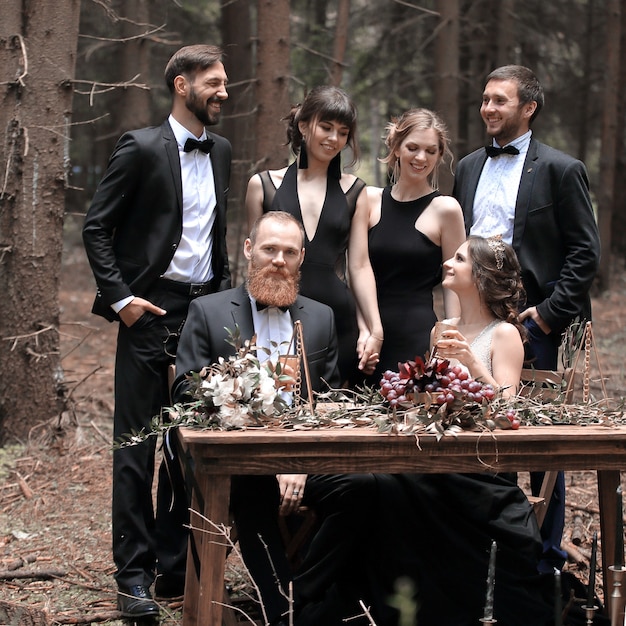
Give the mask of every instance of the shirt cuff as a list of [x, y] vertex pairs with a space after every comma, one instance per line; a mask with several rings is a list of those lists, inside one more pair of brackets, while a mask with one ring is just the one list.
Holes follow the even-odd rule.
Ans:
[[116, 314], [119, 314], [120, 311], [133, 300], [135, 296], [131, 295], [123, 299], [112, 304], [111, 303], [111, 307]]

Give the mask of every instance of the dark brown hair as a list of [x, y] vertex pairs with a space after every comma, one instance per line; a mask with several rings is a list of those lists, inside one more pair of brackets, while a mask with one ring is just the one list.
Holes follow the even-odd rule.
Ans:
[[195, 75], [198, 70], [204, 70], [223, 60], [223, 52], [220, 47], [212, 45], [199, 44], [184, 47], [178, 50], [170, 59], [165, 69], [164, 77], [170, 93], [174, 93], [174, 79], [179, 75], [184, 75], [192, 82]]
[[521, 273], [521, 268], [514, 249], [499, 238], [494, 237], [486, 238], [475, 236], [468, 236], [468, 251], [472, 266], [472, 273], [481, 299], [496, 318], [513, 324], [518, 330], [523, 340], [527, 339], [525, 328], [519, 320], [519, 311], [525, 300], [525, 291], [522, 284]]
[[357, 111], [356, 107], [346, 92], [338, 87], [330, 86], [319, 86], [312, 89], [306, 96], [303, 102], [292, 107], [291, 111], [283, 120], [288, 122], [287, 135], [287, 143], [291, 148], [294, 154], [298, 156], [303, 138], [298, 125], [300, 121], [314, 124], [323, 121], [335, 121], [348, 126], [349, 132], [347, 143], [351, 150], [353, 159], [350, 165], [354, 165], [358, 161], [360, 153], [357, 136]]
[[496, 69], [489, 74], [486, 79], [485, 84], [491, 80], [512, 80], [516, 82], [518, 86], [518, 98], [521, 106], [532, 102], [536, 102], [537, 106], [529, 121], [531, 124], [544, 106], [544, 93], [543, 88], [535, 74], [529, 68], [518, 65], [506, 65]]

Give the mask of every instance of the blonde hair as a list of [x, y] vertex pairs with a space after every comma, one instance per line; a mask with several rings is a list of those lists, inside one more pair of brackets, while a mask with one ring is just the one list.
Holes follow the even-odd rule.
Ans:
[[405, 112], [398, 117], [391, 120], [386, 127], [386, 135], [384, 139], [388, 152], [380, 161], [387, 164], [392, 174], [392, 182], [395, 182], [400, 167], [396, 153], [407, 137], [415, 130], [425, 130], [434, 129], [438, 136], [439, 154], [439, 160], [431, 175], [430, 183], [434, 189], [438, 189], [438, 167], [449, 157], [451, 168], [453, 157], [450, 147], [450, 140], [447, 127], [441, 118], [433, 111], [423, 108], [414, 108]]

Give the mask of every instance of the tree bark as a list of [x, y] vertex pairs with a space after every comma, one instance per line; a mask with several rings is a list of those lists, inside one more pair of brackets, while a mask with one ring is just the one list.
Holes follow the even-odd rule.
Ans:
[[605, 72], [604, 103], [601, 138], [602, 142], [602, 149], [600, 155], [600, 183], [598, 191], [598, 221], [601, 245], [603, 252], [600, 263], [599, 277], [601, 290], [608, 290], [610, 286], [610, 263], [612, 243], [611, 238], [611, 225], [614, 206], [614, 187], [615, 177], [616, 143], [618, 100], [618, 89], [620, 77], [620, 44], [621, 37], [620, 0], [606, 0], [606, 55]]
[[350, 0], [339, 0], [338, 5], [334, 45], [334, 55], [333, 53], [334, 62], [331, 69], [331, 84], [337, 87], [341, 85], [348, 37], [350, 5]]
[[623, 199], [620, 203], [614, 201], [613, 224], [612, 232], [615, 236], [612, 242], [612, 251], [619, 251], [622, 258], [626, 255], [626, 204], [623, 200], [626, 196], [626, 72], [626, 62], [623, 61], [623, 57], [626, 52], [626, 0], [621, 0], [621, 34], [620, 75], [618, 89], [618, 107], [616, 141], [616, 169], [614, 193], [614, 199]]
[[285, 125], [281, 120], [289, 111], [289, 64], [290, 46], [289, 17], [290, 11], [289, 0], [258, 0], [257, 63], [256, 100], [257, 104], [256, 131], [257, 143], [256, 148], [255, 171], [284, 167], [288, 161], [288, 151], [286, 147], [281, 146], [280, 138], [285, 136]]
[[252, 13], [249, 0], [235, 0], [222, 6], [222, 39], [227, 42], [225, 62], [226, 71], [229, 77], [228, 97], [222, 115], [221, 129], [217, 130], [230, 140], [233, 148], [229, 198], [228, 231], [228, 244], [231, 273], [233, 284], [241, 284], [243, 277], [243, 271], [247, 264], [243, 254], [241, 243], [247, 236], [247, 220], [244, 200], [249, 177], [256, 172], [253, 163], [256, 145], [254, 84], [252, 54]]
[[0, 335], [0, 367], [3, 383], [0, 393], [0, 444], [10, 437], [25, 438], [34, 424], [53, 418], [59, 411], [65, 391], [59, 351], [59, 316], [58, 291], [61, 262], [65, 192], [69, 163], [69, 135], [80, 4], [78, 0], [39, 1], [25, 4], [20, 0], [4, 0], [0, 25], [0, 82], [3, 98], [0, 114], [3, 140], [0, 153]]
[[[134, 0], [130, 2], [122, 0], [118, 7], [118, 14], [124, 18], [121, 22], [121, 36], [126, 40], [119, 47], [120, 79], [124, 81], [130, 81], [134, 76], [138, 75], [134, 82], [150, 84], [150, 66], [151, 58], [149, 40], [136, 36], [148, 27], [150, 19], [148, 0]], [[125, 130], [142, 128], [150, 124], [151, 113], [150, 104], [151, 95], [148, 89], [128, 88], [118, 91], [117, 106], [110, 110], [115, 119], [116, 126]]]
[[[459, 0], [437, 0], [437, 9], [440, 14], [440, 20], [435, 41], [435, 60], [434, 107], [443, 119], [448, 129], [453, 146], [457, 144], [459, 133], [459, 57], [458, 53], [459, 31]], [[446, 194], [451, 194], [453, 183], [453, 176], [449, 167], [442, 165], [439, 171], [439, 189]]]

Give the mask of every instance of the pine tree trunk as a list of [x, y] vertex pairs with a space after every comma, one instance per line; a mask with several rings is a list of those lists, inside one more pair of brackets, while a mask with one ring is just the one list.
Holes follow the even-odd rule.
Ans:
[[[241, 244], [248, 235], [245, 195], [250, 176], [259, 170], [254, 162], [256, 141], [255, 128], [255, 106], [256, 108], [252, 55], [252, 7], [248, 0], [234, 0], [223, 4], [221, 16], [223, 41], [228, 43], [226, 48], [225, 67], [229, 80], [228, 92], [229, 96], [223, 108], [221, 126], [216, 130], [230, 140], [233, 152], [232, 157], [228, 211], [228, 244], [230, 267], [233, 284], [237, 285], [242, 282], [247, 264]], [[281, 134], [276, 143], [283, 139]]]
[[600, 183], [598, 191], [598, 223], [603, 254], [600, 261], [599, 276], [600, 290], [606, 290], [610, 289], [610, 261], [612, 245], [611, 232], [611, 225], [615, 199], [613, 195], [615, 178], [617, 118], [619, 100], [618, 91], [620, 72], [620, 0], [607, 0], [605, 7], [607, 28], [606, 37], [606, 47], [605, 82], [603, 115], [601, 136], [602, 142], [602, 149], [600, 159]]
[[[440, 15], [440, 21], [435, 42], [435, 72], [437, 77], [434, 86], [434, 108], [441, 116], [448, 129], [453, 146], [457, 146], [459, 133], [459, 62], [458, 45], [460, 28], [459, 23], [459, 0], [437, 0], [437, 9]], [[439, 171], [439, 189], [446, 194], [451, 193], [453, 185], [453, 177], [450, 168], [443, 165]]]
[[257, 144], [256, 149], [256, 160], [257, 170], [280, 168], [286, 165], [288, 160], [288, 150], [280, 147], [285, 136], [285, 124], [281, 120], [289, 111], [290, 46], [289, 19], [290, 11], [289, 0], [258, 0], [258, 13], [256, 91], [257, 110], [256, 129]]
[[58, 414], [64, 395], [64, 384], [59, 351], [59, 316], [58, 291], [61, 262], [65, 192], [68, 162], [72, 96], [80, 4], [78, 0], [59, 0], [53, 3], [40, 0], [25, 4], [20, 0], [3, 0], [0, 24], [0, 83], [3, 95], [0, 117], [2, 132], [0, 156], [0, 369], [2, 380], [0, 391], [0, 444], [12, 437], [26, 438], [33, 426]]

